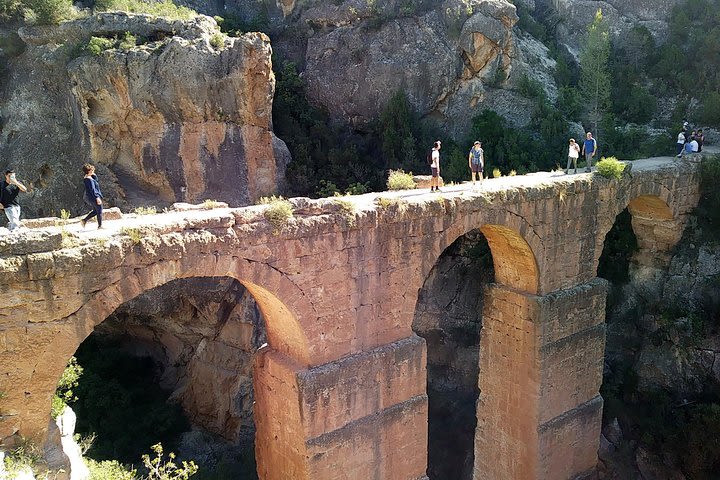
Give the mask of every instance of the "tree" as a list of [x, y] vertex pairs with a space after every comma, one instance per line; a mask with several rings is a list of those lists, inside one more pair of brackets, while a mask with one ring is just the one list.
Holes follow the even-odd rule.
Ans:
[[580, 52], [580, 66], [581, 70], [580, 89], [587, 111], [587, 119], [595, 132], [603, 115], [607, 110], [610, 104], [610, 89], [611, 85], [608, 65], [610, 53], [610, 42], [607, 25], [602, 14], [602, 10], [598, 8], [593, 22], [589, 25], [587, 39]]

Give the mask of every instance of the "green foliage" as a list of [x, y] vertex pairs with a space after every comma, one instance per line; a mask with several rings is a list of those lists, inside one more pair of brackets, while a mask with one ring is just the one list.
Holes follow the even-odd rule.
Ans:
[[98, 461], [88, 458], [84, 458], [85, 462], [89, 470], [89, 475], [88, 480], [137, 480], [137, 474], [136, 470], [127, 468], [115, 460]]
[[527, 75], [523, 74], [520, 79], [518, 86], [518, 93], [523, 96], [527, 98], [534, 99], [539, 99], [544, 98], [545, 92], [540, 82], [536, 80], [531, 78]]
[[316, 195], [321, 198], [331, 197], [340, 192], [340, 190], [335, 183], [324, 179], [319, 181], [318, 188]]
[[[57, 24], [64, 20], [71, 19], [73, 15], [72, 0], [21, 0], [20, 4], [24, 6], [27, 11], [25, 15], [33, 18], [37, 24], [44, 25]], [[14, 7], [7, 7], [9, 9]]]
[[603, 157], [597, 164], [597, 172], [601, 175], [606, 178], [612, 178], [619, 179], [621, 178], [625, 168], [625, 164], [620, 162], [614, 157]]
[[714, 239], [720, 238], [720, 187], [720, 157], [716, 156], [703, 158], [700, 168], [700, 200], [694, 214], [698, 217], [698, 223], [702, 230], [708, 232], [710, 237]]
[[585, 104], [588, 108], [587, 114], [589, 122], [593, 125], [593, 130], [597, 131], [597, 127], [605, 112], [610, 105], [611, 86], [608, 65], [610, 54], [610, 43], [607, 24], [602, 15], [602, 10], [598, 9], [593, 22], [589, 25], [587, 37], [579, 53], [581, 73], [579, 85]]
[[157, 213], [157, 208], [154, 206], [141, 206], [134, 209], [134, 213], [138, 215], [153, 215]]
[[492, 177], [494, 178], [498, 178], [502, 177], [502, 173], [499, 168], [495, 167], [497, 168], [493, 168], [492, 173]]
[[396, 92], [381, 113], [379, 119], [379, 130], [385, 164], [390, 169], [419, 167], [418, 163], [421, 159], [416, 147], [418, 143], [411, 126], [418, 123], [419, 119], [415, 118], [404, 92]]
[[701, 98], [701, 105], [698, 117], [699, 121], [706, 125], [716, 126], [720, 126], [720, 91], [711, 91]]
[[123, 50], [129, 50], [133, 48], [137, 45], [137, 38], [129, 32], [125, 32], [120, 40], [118, 47]]
[[192, 461], [188, 462], [182, 461], [180, 468], [175, 462], [176, 455], [171, 451], [168, 455], [168, 460], [165, 460], [162, 444], [159, 443], [152, 446], [151, 449], [155, 454], [154, 458], [147, 454], [142, 455], [143, 466], [148, 470], [147, 480], [185, 480], [197, 473], [198, 469], [197, 465]]
[[370, 192], [369, 188], [368, 183], [363, 183], [357, 182], [349, 185], [346, 190], [346, 194], [353, 195], [360, 195]]
[[390, 170], [386, 185], [388, 190], [394, 191], [395, 190], [400, 190], [415, 189], [416, 187], [413, 177], [412, 173], [407, 173], [402, 170]]
[[70, 359], [60, 379], [55, 393], [52, 399], [51, 412], [52, 418], [57, 418], [62, 412], [68, 404], [77, 400], [75, 393], [76, 386], [78, 388], [80, 378], [83, 373], [83, 369], [78, 363], [76, 357], [72, 356]]
[[618, 285], [626, 283], [629, 279], [629, 266], [631, 257], [638, 249], [638, 243], [631, 224], [632, 216], [627, 208], [616, 217], [613, 226], [606, 236], [601, 256], [599, 262], [597, 275], [613, 283]]
[[184, 6], [177, 6], [170, 0], [151, 1], [135, 0], [96, 0], [94, 7], [96, 11], [122, 11], [134, 13], [146, 14], [174, 19], [178, 19], [187, 20], [197, 16], [197, 12]]
[[138, 245], [144, 236], [142, 231], [140, 228], [130, 227], [122, 227], [120, 232], [126, 235], [131, 239], [133, 245]]
[[205, 199], [202, 204], [202, 208], [206, 210], [210, 210], [221, 207], [220, 206], [220, 202], [217, 201], [213, 199]]
[[270, 28], [270, 24], [269, 13], [266, 5], [258, 3], [255, 4], [261, 7], [260, 11], [249, 20], [233, 14], [229, 14], [224, 17], [218, 16], [213, 17], [223, 33], [229, 36], [237, 37], [247, 32], [268, 32]]
[[36, 445], [30, 441], [23, 439], [19, 445], [7, 452], [4, 461], [5, 470], [10, 474], [9, 478], [14, 478], [14, 475], [28, 469], [35, 470], [36, 466], [42, 459], [42, 450]]
[[213, 34], [210, 38], [209, 42], [212, 47], [217, 50], [221, 50], [224, 46], [225, 40], [224, 34], [218, 32]]
[[557, 107], [563, 116], [569, 120], [575, 121], [579, 120], [583, 112], [582, 96], [579, 90], [576, 88], [568, 86], [559, 87], [557, 101]]
[[84, 372], [75, 391], [78, 400], [72, 405], [77, 414], [77, 432], [83, 435], [96, 433], [96, 439], [88, 451], [87, 456], [96, 460], [116, 460], [124, 464], [136, 463], [149, 446], [158, 442], [174, 445], [173, 441], [183, 432], [190, 428], [180, 405], [168, 403], [170, 392], [159, 388], [157, 376], [157, 367], [151, 358], [133, 356], [124, 351], [120, 344], [100, 343], [91, 336], [81, 345], [76, 354], [79, 364], [83, 366]]
[[273, 227], [273, 234], [278, 236], [280, 231], [293, 217], [294, 210], [292, 204], [287, 200], [282, 197], [278, 197], [274, 196], [260, 198], [259, 203], [268, 206], [263, 213], [264, 216]]
[[108, 38], [102, 37], [91, 36], [89, 41], [85, 48], [86, 51], [91, 54], [96, 56], [100, 55], [103, 51], [114, 48], [116, 42], [113, 40]]

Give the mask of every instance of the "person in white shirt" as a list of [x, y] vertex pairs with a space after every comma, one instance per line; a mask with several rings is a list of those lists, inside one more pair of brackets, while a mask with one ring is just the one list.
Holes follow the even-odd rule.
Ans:
[[572, 164], [574, 169], [574, 173], [577, 173], [577, 161], [579, 157], [580, 149], [579, 145], [576, 142], [572, 137], [569, 141], [568, 161], [567, 163], [566, 174], [569, 174], [570, 165]]
[[684, 145], [686, 143], [685, 130], [682, 130], [678, 135], [676, 144], [676, 148], [677, 152], [676, 155], [678, 158], [682, 156]]
[[431, 192], [435, 191], [439, 191], [440, 159], [440, 153], [441, 143], [438, 139], [434, 144], [431, 155], [432, 160], [431, 167], [431, 172], [432, 176], [431, 181]]
[[694, 138], [690, 143], [692, 153], [697, 153], [699, 150], [699, 145], [698, 143]]

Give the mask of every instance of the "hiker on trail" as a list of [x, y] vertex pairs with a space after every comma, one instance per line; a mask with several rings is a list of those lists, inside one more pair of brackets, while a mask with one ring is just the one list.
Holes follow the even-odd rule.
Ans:
[[569, 174], [570, 167], [572, 163], [574, 169], [574, 173], [577, 173], [577, 161], [579, 157], [580, 151], [580, 146], [576, 142], [574, 138], [570, 138], [569, 142], [568, 159], [566, 171], [566, 174]]
[[685, 135], [686, 130], [684, 128], [678, 135], [676, 145], [676, 155], [679, 159], [682, 155], [683, 149], [686, 142], [686, 138]]
[[431, 153], [431, 172], [432, 176], [431, 181], [431, 192], [435, 191], [439, 191], [440, 159], [440, 153], [441, 143], [438, 139], [438, 141], [434, 142], [434, 146]]
[[85, 228], [87, 221], [93, 217], [97, 217], [98, 229], [102, 229], [102, 213], [103, 207], [102, 200], [103, 196], [101, 192], [95, 171], [95, 167], [90, 164], [86, 164], [83, 166], [84, 178], [84, 185], [85, 189], [83, 199], [85, 203], [93, 209], [81, 222], [82, 227]]
[[469, 153], [468, 162], [469, 160], [469, 167], [471, 171], [471, 177], [473, 186], [475, 183], [476, 173], [479, 178], [480, 183], [482, 184], [484, 167], [484, 151], [482, 148], [480, 141], [475, 141], [474, 144]]
[[698, 144], [698, 152], [702, 152], [702, 148], [704, 143], [704, 135], [702, 129], [699, 129], [696, 136], [696, 140]]
[[590, 173], [592, 166], [592, 160], [595, 155], [597, 151], [597, 142], [593, 137], [591, 132], [587, 132], [585, 141], [584, 141], [582, 149], [582, 153], [586, 160], [586, 167], [585, 171]]
[[8, 220], [8, 230], [13, 231], [20, 227], [19, 220], [20, 222], [21, 209], [17, 199], [20, 192], [27, 192], [27, 188], [16, 179], [15, 171], [9, 169], [5, 171], [5, 179], [0, 185], [0, 204]]

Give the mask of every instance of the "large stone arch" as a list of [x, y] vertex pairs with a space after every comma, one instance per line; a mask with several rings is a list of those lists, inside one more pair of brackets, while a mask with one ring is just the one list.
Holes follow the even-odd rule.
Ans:
[[[486, 240], [493, 259], [494, 283], [483, 290], [482, 331], [473, 350], [477, 363], [475, 382], [478, 390], [473, 405], [477, 423], [470, 446], [474, 457], [473, 478], [522, 478], [517, 468], [505, 469], [503, 476], [494, 476], [498, 470], [487, 469], [485, 464], [507, 457], [507, 450], [518, 451], [511, 462], [524, 467], [535, 461], [537, 435], [526, 434], [527, 430], [537, 426], [535, 397], [531, 393], [539, 387], [535, 374], [537, 350], [535, 312], [524, 304], [524, 298], [537, 296], [541, 288], [539, 267], [535, 252], [543, 247], [541, 240], [523, 219], [510, 213], [499, 215], [495, 212], [473, 212], [462, 216], [438, 236], [433, 249], [426, 254], [422, 270], [423, 291], [445, 252], [461, 238], [474, 231], [479, 231]], [[427, 348], [437, 352], [437, 333], [421, 330], [428, 327], [423, 320], [422, 325], [413, 323], [414, 332], [430, 342]], [[433, 370], [442, 370], [440, 363], [430, 365], [433, 356], [428, 351], [428, 394], [431, 398], [429, 412], [435, 411], [430, 390], [434, 381], [430, 375]], [[515, 369], [514, 382], [507, 384], [508, 373]], [[459, 389], [466, 393], [468, 385], [464, 380]], [[458, 359], [447, 361], [450, 366]], [[513, 404], [503, 406], [505, 400]], [[429, 437], [432, 445], [432, 430]]]
[[37, 353], [35, 369], [27, 384], [25, 411], [34, 413], [24, 417], [19, 427], [19, 434], [40, 440], [46, 435], [52, 395], [67, 362], [81, 344], [97, 326], [121, 305], [146, 291], [178, 279], [198, 277], [228, 277], [237, 280], [252, 294], [264, 318], [269, 346], [258, 353], [254, 368], [256, 437], [256, 456], [262, 479], [303, 477], [305, 446], [299, 408], [299, 393], [291, 378], [279, 378], [277, 365], [281, 364], [291, 372], [299, 371], [311, 364], [307, 338], [296, 313], [297, 308], [313, 309], [304, 299], [302, 291], [281, 273], [265, 264], [227, 255], [194, 256], [191, 260], [163, 260], [147, 265], [119, 269], [117, 282], [89, 295], [87, 300], [77, 312], [54, 323], [55, 333], [50, 343]]

